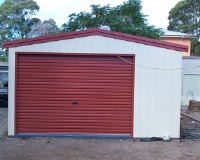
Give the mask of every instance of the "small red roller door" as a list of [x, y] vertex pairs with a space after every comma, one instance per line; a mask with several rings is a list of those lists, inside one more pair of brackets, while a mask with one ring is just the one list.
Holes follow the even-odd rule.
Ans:
[[[30, 54], [22, 54], [18, 53], [16, 57], [17, 62], [16, 77], [16, 133], [62, 133], [70, 134], [74, 133], [107, 134], [132, 134], [133, 120], [133, 81], [134, 69], [133, 65], [122, 60], [115, 56], [74, 55]], [[134, 63], [134, 57], [128, 56], [124, 56], [123, 58]]]

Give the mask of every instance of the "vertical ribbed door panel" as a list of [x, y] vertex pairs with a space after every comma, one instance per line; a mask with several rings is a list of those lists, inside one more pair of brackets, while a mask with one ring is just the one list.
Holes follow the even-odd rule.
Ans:
[[[46, 133], [71, 134], [75, 133], [86, 134], [132, 134], [133, 108], [133, 89], [134, 69], [133, 65], [120, 59], [116, 56], [100, 56], [74, 55], [28, 54], [17, 54], [16, 85], [16, 133]], [[133, 57], [124, 56], [125, 59], [132, 62], [135, 61]]]

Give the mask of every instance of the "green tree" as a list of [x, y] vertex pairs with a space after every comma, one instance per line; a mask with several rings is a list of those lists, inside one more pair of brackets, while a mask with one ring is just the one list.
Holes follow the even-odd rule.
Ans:
[[41, 21], [37, 23], [36, 23], [31, 27], [31, 31], [30, 31], [28, 36], [31, 37], [35, 37], [47, 35], [52, 34], [58, 33], [60, 31], [56, 24], [55, 20], [53, 19], [48, 19], [50, 20], [46, 20], [42, 22]]
[[81, 12], [77, 14], [76, 13], [72, 13], [69, 17], [69, 21], [68, 22], [63, 24], [62, 27], [62, 31], [65, 32], [88, 29], [97, 28], [101, 26], [101, 25], [105, 25], [110, 26], [111, 30], [135, 35], [159, 39], [162, 32], [159, 28], [158, 30], [155, 26], [149, 26], [146, 19], [146, 16], [142, 14], [141, 9], [142, 9], [141, 2], [140, 0], [128, 0], [128, 1], [116, 7], [111, 7], [108, 5], [104, 6], [96, 5], [91, 5], [91, 12]]
[[0, 39], [1, 43], [3, 40], [10, 40], [27, 38], [30, 31], [32, 25], [39, 22], [40, 20], [36, 18], [32, 18], [32, 14], [33, 16], [39, 9], [39, 7], [35, 1], [31, 0], [5, 0], [0, 7]]
[[193, 39], [192, 42], [191, 53], [194, 55], [200, 55], [200, 44], [198, 40], [199, 38], [200, 36], [200, 0], [183, 0], [179, 2], [170, 10], [168, 18], [169, 19], [169, 23], [168, 30], [177, 31], [184, 33], [193, 34], [197, 36], [198, 38], [198, 39]]
[[34, 0], [5, 0], [0, 6], [0, 49], [3, 54], [2, 58], [3, 56], [7, 61], [7, 51], [1, 49], [2, 42], [4, 41], [8, 41], [12, 40], [19, 39], [27, 38], [29, 33], [31, 29], [31, 26], [40, 21], [38, 18], [32, 18], [32, 14], [33, 15], [39, 10], [39, 6], [37, 4]]

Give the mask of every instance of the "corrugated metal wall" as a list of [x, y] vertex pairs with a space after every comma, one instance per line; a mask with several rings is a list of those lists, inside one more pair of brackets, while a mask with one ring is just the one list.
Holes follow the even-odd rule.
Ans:
[[[183, 69], [182, 72], [182, 102], [181, 100], [182, 105], [187, 105], [189, 104], [189, 100], [200, 100], [200, 68], [198, 67], [197, 68]], [[183, 67], [183, 68], [192, 66], [200, 66], [200, 58], [198, 57], [192, 56], [190, 57], [183, 57], [182, 63]]]
[[[183, 57], [182, 63], [183, 67], [184, 68], [184, 67], [195, 66], [200, 66], [200, 58], [198, 57]], [[184, 74], [200, 74], [200, 67], [197, 67], [197, 68], [183, 69], [182, 72]]]
[[[134, 122], [134, 137], [161, 137], [165, 133], [169, 133], [174, 138], [179, 138], [180, 116], [181, 94], [181, 70], [166, 71], [146, 69], [136, 66], [135, 77], [135, 91]], [[181, 67], [182, 65], [181, 52], [135, 43], [99, 36], [91, 36], [87, 37], [46, 43], [12, 48], [10, 49], [9, 60], [10, 64], [9, 81], [10, 86], [9, 95], [9, 135], [14, 135], [14, 97], [15, 95], [13, 91], [15, 86], [14, 80], [15, 56], [14, 54], [16, 51], [21, 52], [61, 52], [68, 53], [66, 52], [79, 53], [102, 53], [135, 54], [136, 64], [143, 65], [149, 67], [165, 68], [170, 67]]]
[[200, 100], [200, 74], [183, 74], [182, 77], [182, 105], [187, 105], [189, 104], [189, 100]]

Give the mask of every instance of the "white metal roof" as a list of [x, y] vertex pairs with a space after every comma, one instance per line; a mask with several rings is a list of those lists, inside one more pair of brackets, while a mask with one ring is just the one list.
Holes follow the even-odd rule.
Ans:
[[160, 37], [182, 37], [185, 38], [183, 37], [192, 38], [197, 38], [195, 35], [183, 33], [174, 31], [171, 31], [164, 29], [161, 30], [164, 32], [164, 35]]

